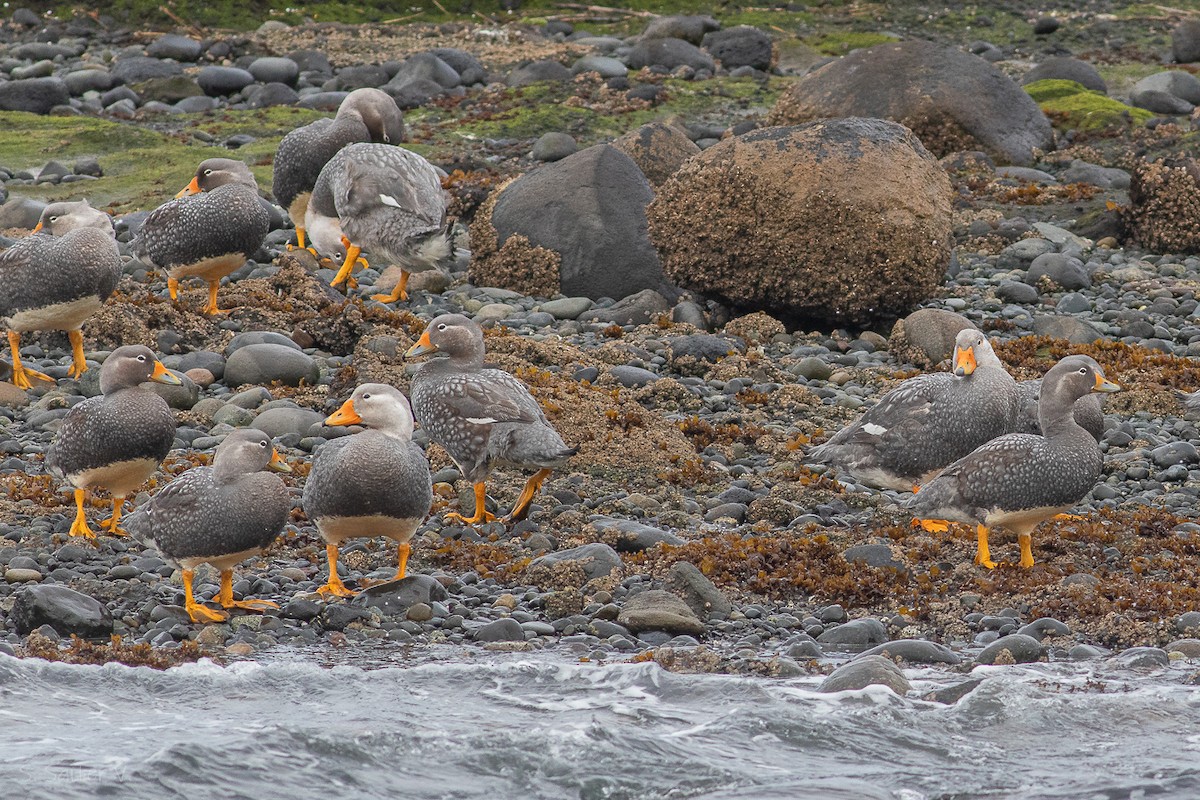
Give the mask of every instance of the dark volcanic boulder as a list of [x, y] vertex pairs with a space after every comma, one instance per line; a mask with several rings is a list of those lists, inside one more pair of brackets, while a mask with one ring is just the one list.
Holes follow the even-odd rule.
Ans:
[[570, 70], [559, 62], [550, 60], [541, 60], [529, 63], [517, 68], [510, 72], [506, 79], [506, 84], [511, 87], [524, 86], [543, 81], [569, 81], [572, 77]]
[[880, 119], [842, 118], [793, 127], [770, 127], [720, 142], [691, 159], [663, 185], [647, 210], [651, 234], [669, 278], [680, 286], [718, 297], [740, 308], [763, 310], [777, 317], [813, 319], [839, 324], [858, 324], [900, 315], [929, 295], [942, 279], [950, 255], [951, 215], [949, 180], [937, 161], [906, 128]]
[[107, 608], [96, 599], [60, 584], [39, 584], [26, 586], [17, 591], [10, 615], [18, 633], [26, 634], [47, 623], [62, 636], [76, 634], [84, 638], [106, 636], [112, 633], [113, 619]]
[[650, 122], [612, 141], [612, 145], [632, 158], [652, 185], [657, 187], [678, 170], [685, 161], [700, 152], [700, 148], [678, 127], [662, 122]]
[[1188, 63], [1200, 61], [1200, 21], [1194, 20], [1186, 20], [1178, 25], [1172, 32], [1171, 37], [1173, 58], [1178, 63]]
[[706, 34], [702, 41], [702, 48], [721, 62], [723, 67], [730, 70], [743, 66], [749, 66], [764, 71], [770, 68], [773, 55], [773, 46], [770, 37], [762, 31], [751, 26], [742, 25]]
[[1052, 57], [1044, 60], [1023, 76], [1021, 83], [1027, 85], [1046, 79], [1057, 79], [1073, 81], [1082, 85], [1087, 89], [1107, 94], [1107, 85], [1103, 78], [1091, 64], [1071, 57]]
[[1123, 213], [1122, 220], [1130, 236], [1148, 250], [1161, 253], [1200, 253], [1200, 163], [1185, 158], [1177, 163], [1143, 162], [1132, 171], [1129, 194], [1130, 202], [1128, 209]]
[[119, 83], [133, 84], [156, 78], [162, 78], [182, 74], [182, 67], [177, 63], [144, 56], [133, 56], [120, 59], [114, 63], [110, 71], [113, 78]]
[[686, 65], [696, 70], [705, 69], [711, 71], [716, 68], [712, 58], [694, 45], [684, 40], [672, 38], [642, 40], [631, 49], [626, 59], [630, 68], [638, 69], [657, 65], [671, 69]]
[[0, 85], [0, 110], [9, 111], [21, 111], [39, 114], [47, 114], [55, 106], [69, 103], [70, 94], [64, 81], [59, 78], [50, 77], [46, 78], [32, 78], [9, 81]]
[[795, 124], [822, 118], [856, 116], [895, 120], [909, 127], [931, 151], [941, 155], [963, 150], [984, 150], [1002, 163], [1029, 165], [1034, 161], [1033, 150], [1050, 150], [1054, 147], [1053, 128], [1035, 101], [1009, 78], [984, 59], [952, 48], [919, 39], [864, 48], [830, 63], [798, 80], [782, 95], [768, 118], [771, 124]]
[[643, 173], [628, 156], [610, 145], [596, 145], [523, 175], [499, 190], [482, 206], [470, 231], [474, 251], [470, 269], [472, 283], [478, 286], [494, 286], [540, 296], [556, 295], [621, 298], [647, 288], [670, 293], [655, 251], [648, 238], [645, 208], [654, 195]]

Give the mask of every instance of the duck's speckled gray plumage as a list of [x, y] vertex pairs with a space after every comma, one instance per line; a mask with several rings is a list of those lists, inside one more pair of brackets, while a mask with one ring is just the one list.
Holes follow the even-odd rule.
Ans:
[[[272, 192], [277, 202], [292, 213], [291, 206], [298, 196], [313, 189], [323, 167], [336, 153], [349, 144], [360, 142], [397, 143], [404, 138], [403, 114], [390, 96], [378, 89], [366, 88], [353, 91], [344, 99], [333, 119], [322, 119], [291, 131], [280, 142], [274, 159]], [[303, 208], [298, 219], [293, 216], [293, 223], [303, 224]]]
[[[124, 346], [113, 351], [101, 367], [100, 386], [103, 395], [87, 399], [71, 408], [65, 416], [46, 455], [46, 464], [51, 471], [66, 477], [76, 488], [111, 487], [88, 478], [94, 471], [125, 462], [152, 462], [142, 479], [146, 479], [169, 452], [175, 439], [176, 421], [167, 403], [158, 394], [140, 385], [150, 378], [155, 360], [154, 353], [144, 346]], [[135, 361], [140, 355], [145, 361]]]
[[956, 340], [956, 350], [971, 348], [977, 365], [971, 374], [937, 373], [915, 376], [884, 395], [873, 408], [808, 454], [808, 462], [829, 464], [854, 476], [858, 481], [878, 487], [905, 490], [921, 483], [947, 465], [990, 440], [1015, 429], [1021, 395], [1018, 386], [995, 355], [985, 336], [975, 329], [961, 331]]
[[[1038, 417], [1038, 402], [1040, 394], [1042, 379], [1034, 379], [1018, 383], [1022, 393], [1021, 407], [1016, 428], [1011, 432], [1038, 434], [1042, 433]], [[1099, 442], [1103, 437], [1105, 424], [1103, 406], [1103, 395], [1092, 393], [1081, 398], [1074, 404], [1074, 417], [1077, 423], [1086, 430]]]
[[903, 505], [921, 517], [931, 517], [987, 526], [1002, 525], [1025, 535], [1039, 522], [1076, 504], [1094, 487], [1102, 471], [1103, 457], [1093, 436], [1076, 422], [1073, 411], [1076, 400], [1094, 390], [1103, 373], [1097, 362], [1086, 356], [1067, 356], [1045, 375], [1041, 392], [1039, 415], [1044, 435], [1010, 434], [994, 439], [943, 470]]
[[[120, 277], [121, 261], [110, 218], [106, 213], [90, 207], [86, 201], [49, 204], [44, 210], [41, 219], [42, 231], [19, 240], [0, 255], [0, 315], [6, 326], [18, 331], [59, 329], [74, 330], [112, 294]], [[29, 313], [58, 306], [57, 313], [41, 314]], [[75, 304], [90, 298], [95, 302]]]
[[322, 234], [323, 229], [332, 229], [334, 223], [351, 242], [386, 263], [399, 265], [409, 273], [431, 268], [452, 251], [446, 232], [447, 199], [437, 170], [423, 157], [399, 147], [377, 144], [352, 144], [339, 151], [322, 169], [310, 199], [306, 221], [318, 249], [332, 247], [333, 233]]
[[[474, 483], [483, 481], [495, 463], [530, 469], [548, 469], [563, 465], [577, 450], [568, 447], [547, 420], [540, 406], [524, 384], [507, 372], [485, 366], [482, 330], [472, 321], [460, 315], [443, 315], [430, 322], [427, 331], [439, 349], [450, 357], [434, 359], [422, 365], [414, 376], [411, 385], [412, 407], [417, 420], [435, 442], [444, 447], [468, 480]], [[439, 339], [439, 333], [463, 333], [451, 339]]]
[[172, 200], [158, 207], [146, 219], [138, 238], [140, 250], [152, 263], [169, 270], [175, 270], [207, 260], [236, 255], [243, 263], [257, 251], [269, 231], [269, 216], [259, 199], [253, 177], [244, 163], [228, 159], [208, 159], [199, 166], [196, 178], [201, 192]]
[[[412, 442], [413, 418], [407, 399], [395, 388], [381, 384], [367, 384], [357, 388], [351, 399], [367, 429], [352, 435], [331, 440], [317, 450], [303, 491], [303, 506], [308, 517], [321, 529], [323, 521], [329, 518], [350, 519], [368, 517], [384, 517], [409, 523], [408, 536], [428, 516], [433, 498], [429, 466], [422, 449]], [[372, 414], [374, 408], [381, 408], [383, 412]]]
[[192, 468], [173, 480], [149, 501], [126, 519], [126, 528], [135, 538], [152, 545], [178, 567], [267, 548], [284, 528], [292, 508], [287, 488], [280, 478], [263, 471], [271, 461], [274, 451], [269, 436], [255, 429], [240, 429], [229, 434], [217, 448], [213, 465]]

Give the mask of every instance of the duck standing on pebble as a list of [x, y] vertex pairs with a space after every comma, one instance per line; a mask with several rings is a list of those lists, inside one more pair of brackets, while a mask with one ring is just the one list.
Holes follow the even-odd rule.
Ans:
[[364, 384], [333, 414], [324, 421], [328, 425], [365, 425], [368, 430], [330, 441], [317, 451], [303, 491], [303, 507], [327, 543], [328, 579], [319, 594], [350, 597], [356, 593], [346, 587], [337, 574], [339, 542], [347, 538], [385, 536], [394, 540], [399, 548], [396, 581], [405, 577], [413, 533], [429, 514], [433, 497], [429, 465], [422, 450], [412, 440], [414, 418], [408, 401], [400, 391], [386, 384]]
[[269, 231], [269, 216], [259, 199], [256, 181], [245, 163], [233, 159], [213, 158], [202, 161], [191, 181], [173, 200], [158, 207], [145, 220], [139, 236], [141, 250], [150, 261], [168, 271], [168, 287], [172, 301], [177, 299], [180, 278], [199, 277], [208, 282], [209, 298], [201, 313], [210, 315], [222, 312], [217, 303], [217, 292], [221, 280], [242, 266], [261, 246]]
[[280, 142], [274, 159], [272, 192], [277, 202], [285, 208], [296, 228], [298, 247], [305, 248], [306, 212], [311, 194], [322, 168], [343, 147], [356, 142], [397, 143], [403, 140], [405, 133], [403, 115], [391, 96], [377, 88], [362, 88], [349, 93], [342, 102], [334, 119], [321, 119], [291, 131]]
[[[279, 607], [273, 602], [254, 599], [234, 600], [232, 584], [233, 566], [270, 546], [285, 526], [291, 510], [289, 491], [281, 479], [261, 471], [292, 472], [266, 434], [254, 429], [240, 429], [228, 434], [217, 448], [212, 465], [191, 468], [172, 481], [127, 519], [128, 530], [135, 539], [153, 545], [168, 561], [182, 570], [186, 610], [194, 623], [224, 622], [231, 608], [259, 611]], [[196, 602], [193, 593], [194, 569], [205, 562], [221, 571], [218, 601], [225, 611], [216, 611]]]
[[976, 525], [978, 540], [976, 563], [990, 569], [995, 567], [988, 546], [988, 529], [1000, 525], [1017, 533], [1021, 552], [1020, 565], [1026, 569], [1034, 565], [1031, 549], [1031, 532], [1039, 523], [1069, 509], [1091, 491], [1101, 474], [1103, 459], [1095, 438], [1075, 421], [1075, 401], [1091, 392], [1117, 392], [1120, 387], [1106, 379], [1100, 366], [1090, 357], [1079, 355], [1064, 358], [1044, 375], [1039, 402], [1039, 422], [1044, 435], [1013, 433], [996, 438], [947, 467], [903, 504], [920, 516], [932, 516]]
[[21, 333], [37, 330], [65, 330], [72, 345], [72, 365], [67, 372], [70, 377], [78, 377], [88, 369], [83, 350], [82, 324], [97, 312], [115, 289], [121, 273], [121, 260], [109, 215], [84, 201], [52, 203], [46, 206], [32, 235], [19, 240], [0, 255], [0, 315], [4, 320], [13, 362], [13, 384], [22, 389], [32, 388], [31, 378], [54, 382], [51, 377], [22, 365], [19, 351]]
[[352, 144], [339, 151], [321, 170], [308, 207], [306, 222], [315, 237], [328, 241], [338, 229], [346, 250], [342, 266], [330, 285], [355, 286], [350, 274], [363, 249], [386, 262], [401, 265], [402, 275], [392, 293], [376, 295], [372, 298], [386, 303], [407, 299], [406, 286], [411, 272], [436, 268], [454, 252], [446, 220], [447, 200], [437, 169], [421, 156], [399, 147], [379, 144]]
[[578, 450], [567, 446], [547, 420], [539, 404], [524, 385], [509, 373], [483, 365], [485, 351], [482, 329], [473, 321], [456, 313], [435, 318], [404, 356], [410, 358], [440, 351], [448, 356], [422, 364], [411, 382], [412, 407], [417, 420], [435, 442], [443, 447], [474, 487], [476, 508], [472, 518], [452, 513], [448, 517], [471, 525], [496, 519], [486, 508], [486, 479], [495, 463], [537, 470], [527, 482], [506, 521], [524, 520], [535, 494], [552, 470], [565, 464]]
[[113, 515], [100, 525], [114, 535], [124, 534], [119, 525], [124, 498], [149, 479], [169, 452], [175, 438], [175, 419], [166, 401], [140, 384], [149, 381], [178, 386], [181, 380], [168, 371], [149, 348], [136, 344], [115, 349], [103, 363], [100, 374], [100, 396], [90, 398], [76, 405], [66, 414], [46, 455], [46, 466], [54, 473], [64, 477], [73, 486], [77, 512], [69, 534], [95, 538], [95, 533], [88, 527], [84, 507], [87, 491], [105, 488], [113, 497]]
[[1000, 362], [985, 335], [976, 329], [964, 329], [956, 335], [953, 372], [923, 374], [907, 380], [887, 393], [861, 417], [809, 452], [808, 462], [827, 464], [853, 475], [856, 480], [875, 487], [906, 491], [987, 441], [1014, 429], [1021, 395], [1016, 383]]

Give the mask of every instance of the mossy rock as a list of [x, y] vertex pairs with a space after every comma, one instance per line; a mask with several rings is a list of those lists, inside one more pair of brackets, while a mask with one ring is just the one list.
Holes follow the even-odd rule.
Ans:
[[1129, 106], [1098, 92], [1090, 90], [1077, 82], [1059, 79], [1047, 79], [1028, 84], [1025, 89], [1047, 115], [1059, 122], [1060, 126], [1085, 131], [1095, 131], [1134, 124], [1143, 125], [1154, 116], [1150, 111]]

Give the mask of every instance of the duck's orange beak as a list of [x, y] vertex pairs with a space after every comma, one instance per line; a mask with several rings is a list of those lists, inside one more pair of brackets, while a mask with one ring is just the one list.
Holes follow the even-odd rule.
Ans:
[[361, 418], [356, 411], [352, 399], [348, 399], [338, 410], [324, 420], [324, 424], [334, 426], [340, 426], [351, 425], [361, 423]]
[[960, 377], [972, 374], [977, 366], [973, 348], [955, 348], [954, 370], [954, 374]]
[[175, 195], [176, 199], [186, 196], [197, 194], [202, 191], [199, 186], [197, 177], [193, 177], [189, 184], [183, 189]]
[[39, 219], [39, 221], [32, 230], [31, 233], [37, 233], [43, 229], [43, 224]]
[[290, 473], [292, 472], [290, 465], [284, 460], [277, 450], [273, 449], [271, 459], [267, 466], [268, 469], [275, 472]]
[[150, 380], [156, 382], [168, 385], [181, 385], [182, 381], [168, 370], [161, 362], [156, 360], [154, 370], [150, 377]]
[[416, 343], [406, 351], [404, 358], [409, 358], [423, 355], [437, 351], [437, 347], [430, 340], [428, 329], [426, 329]]
[[1103, 375], [1097, 374], [1095, 384], [1091, 391], [1105, 393], [1121, 391], [1121, 387], [1117, 384], [1106, 379]]

